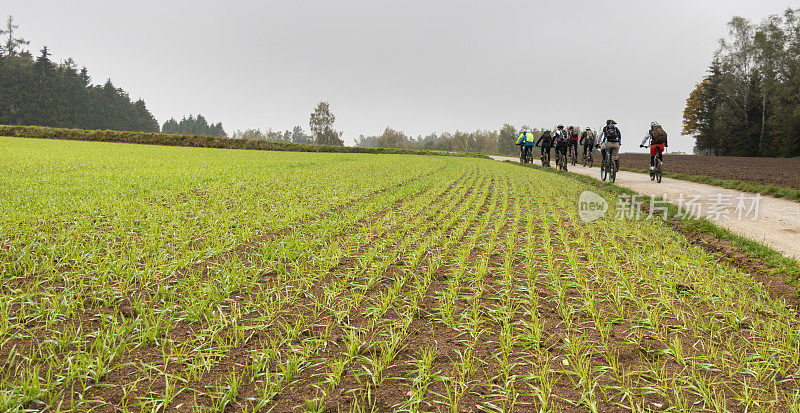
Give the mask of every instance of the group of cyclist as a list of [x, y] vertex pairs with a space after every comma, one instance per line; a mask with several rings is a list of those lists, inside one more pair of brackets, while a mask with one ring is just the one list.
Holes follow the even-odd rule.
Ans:
[[[533, 147], [540, 147], [543, 165], [546, 165], [545, 160], [550, 158], [551, 149], [555, 149], [557, 159], [566, 159], [569, 151], [573, 151], [577, 158], [579, 151], [579, 145], [583, 146], [583, 158], [585, 159], [590, 156], [594, 148], [600, 148], [603, 160], [609, 154], [615, 171], [619, 169], [619, 151], [621, 143], [621, 132], [616, 123], [613, 119], [608, 119], [597, 138], [592, 128], [588, 127], [582, 132], [570, 125], [566, 130], [563, 125], [558, 125], [553, 133], [546, 129], [537, 140], [531, 131], [523, 128], [516, 142], [520, 147], [520, 155], [523, 162], [531, 162]], [[668, 146], [666, 133], [658, 122], [652, 122], [648, 131], [641, 142], [640, 147], [650, 147], [650, 173], [653, 174], [657, 158], [662, 163], [664, 149]]]

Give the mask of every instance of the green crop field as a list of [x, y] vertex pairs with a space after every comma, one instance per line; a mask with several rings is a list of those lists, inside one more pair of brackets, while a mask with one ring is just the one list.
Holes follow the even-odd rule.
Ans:
[[800, 401], [800, 325], [796, 311], [773, 299], [753, 278], [696, 247], [660, 221], [616, 221], [612, 195], [610, 216], [588, 225], [578, 219], [578, 194], [593, 187], [565, 176], [484, 159], [433, 156], [271, 152], [148, 146], [107, 143], [0, 138], [0, 411], [44, 410], [151, 411], [526, 411], [797, 411]]

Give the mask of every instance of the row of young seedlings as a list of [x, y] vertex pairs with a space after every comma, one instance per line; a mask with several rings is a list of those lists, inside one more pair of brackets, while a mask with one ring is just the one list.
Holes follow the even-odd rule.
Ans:
[[[219, 404], [213, 401], [219, 399], [232, 402], [234, 398], [231, 389], [238, 389], [242, 384], [254, 386], [256, 395], [250, 398], [245, 405], [257, 410], [269, 405], [272, 399], [285, 387], [291, 384], [300, 373], [311, 364], [310, 358], [326, 345], [330, 331], [330, 324], [320, 324], [324, 299], [322, 295], [316, 297], [308, 294], [312, 286], [321, 283], [341, 258], [329, 256], [315, 262], [310, 266], [296, 266], [286, 272], [296, 276], [278, 280], [276, 284], [280, 293], [263, 295], [266, 301], [276, 303], [278, 307], [267, 319], [263, 318], [254, 319], [251, 327], [259, 330], [283, 317], [283, 330], [270, 335], [268, 348], [263, 349], [257, 348], [250, 351], [250, 361], [238, 378], [234, 374], [226, 381], [221, 381], [218, 387], [226, 390], [215, 389], [201, 394], [210, 398], [212, 407]], [[390, 211], [373, 228], [377, 229], [394, 227], [397, 223], [396, 211]], [[362, 208], [358, 216], [363, 217], [373, 213], [370, 208]], [[351, 237], [351, 242], [360, 238], [363, 231]], [[396, 202], [387, 202], [381, 209], [394, 205]], [[383, 239], [375, 245], [383, 245], [390, 241]], [[302, 313], [300, 317], [291, 317], [291, 313]], [[371, 237], [368, 241], [377, 242], [379, 237]], [[232, 349], [226, 349], [222, 354], [229, 354]], [[334, 252], [344, 252], [340, 246]], [[417, 187], [426, 186], [424, 180]], [[375, 200], [373, 207], [382, 203]], [[421, 200], [415, 200], [416, 204], [422, 204]], [[329, 250], [320, 250], [323, 255]], [[258, 301], [260, 295], [253, 297]], [[285, 320], [288, 315], [291, 321]], [[348, 244], [346, 239], [342, 245]], [[403, 209], [408, 207], [403, 203]], [[329, 231], [326, 235], [334, 234]]]
[[[418, 306], [426, 296], [430, 283], [434, 276], [446, 263], [446, 251], [459, 241], [477, 212], [477, 206], [484, 201], [488, 180], [486, 176], [482, 176], [479, 184], [462, 186], [462, 196], [469, 197], [455, 209], [450, 208], [439, 212], [429, 223], [428, 228], [419, 231], [425, 238], [407, 245], [417, 244], [410, 256], [415, 258], [407, 262], [401, 269], [403, 281], [393, 284], [397, 286], [403, 284], [409, 286], [403, 289], [394, 288], [391, 294], [383, 296], [377, 301], [382, 309], [391, 306], [394, 310], [390, 316], [384, 311], [365, 310], [365, 315], [372, 315], [357, 330], [363, 338], [361, 342], [371, 344], [358, 358], [349, 352], [337, 360], [341, 365], [348, 366], [353, 373], [339, 379], [337, 385], [328, 389], [314, 402], [320, 405], [324, 404], [324, 395], [337, 390], [347, 392], [352, 399], [351, 410], [359, 411], [373, 407], [376, 401], [373, 395], [374, 390], [384, 384], [386, 371], [391, 368], [394, 359], [405, 344], [411, 323], [418, 314]], [[482, 198], [477, 192], [484, 193]]]
[[[101, 315], [103, 321], [94, 334], [102, 336], [92, 341], [93, 333], [81, 330], [83, 323], [75, 328], [68, 325], [39, 347], [15, 350], [11, 353], [26, 361], [16, 366], [27, 366], [23, 374], [15, 377], [25, 377], [24, 381], [31, 382], [39, 374], [42, 385], [28, 385], [14, 386], [19, 394], [28, 394], [19, 400], [39, 400], [50, 406], [64, 398], [70, 399], [69, 393], [58, 392], [59, 388], [71, 383], [69, 391], [73, 394], [72, 399], [81, 399], [88, 388], [101, 382], [102, 378], [115, 368], [114, 363], [125, 355], [126, 351], [140, 345], [161, 344], [167, 360], [172, 352], [179, 354], [182, 362], [193, 354], [189, 349], [198, 348], [195, 352], [202, 363], [187, 362], [191, 365], [207, 367], [214, 357], [209, 357], [208, 353], [224, 354], [224, 351], [203, 350], [202, 338], [207, 338], [206, 342], [223, 341], [219, 332], [230, 324], [227, 320], [218, 320], [225, 316], [218, 306], [228, 293], [248, 281], [242, 279], [242, 270], [235, 272], [235, 265], [229, 265], [225, 282], [203, 284], [196, 279], [189, 283], [188, 291], [199, 291], [201, 296], [184, 296], [169, 288], [162, 288], [147, 302], [136, 302], [138, 317], [119, 320], [116, 316]], [[182, 349], [164, 345], [172, 325], [180, 320], [181, 309], [175, 302], [179, 300], [195, 307], [206, 306], [196, 314], [184, 309], [187, 318], [204, 322], [205, 328], [201, 337], [188, 343]], [[409, 195], [409, 191], [401, 191], [396, 194], [398, 198]], [[197, 376], [197, 372], [189, 370], [188, 377]], [[370, 208], [360, 208], [365, 213], [371, 212]], [[242, 335], [240, 331], [230, 335], [237, 337]], [[106, 349], [108, 342], [113, 343], [113, 348]], [[99, 343], [104, 345], [102, 349], [95, 349]], [[227, 347], [236, 345], [228, 342]], [[234, 313], [231, 318], [238, 319]]]
[[[120, 233], [107, 233], [105, 225], [97, 226], [93, 224], [98, 218], [65, 223], [52, 228], [36, 226], [43, 231], [29, 232], [31, 236], [47, 235], [45, 238], [19, 240], [20, 248], [10, 245], [11, 263], [3, 259], [3, 267], [19, 268], [19, 271], [10, 271], [12, 282], [14, 273], [21, 272], [20, 277], [37, 280], [21, 287], [23, 291], [16, 291], [18, 300], [17, 318], [34, 325], [39, 318], [48, 327], [86, 309], [86, 305], [112, 306], [134, 290], [156, 286], [173, 277], [176, 271], [194, 260], [204, 259], [231, 249], [239, 242], [249, 238], [254, 228], [264, 227], [236, 216], [236, 212], [254, 208], [239, 197], [231, 197], [231, 186], [219, 188], [217, 197], [203, 197], [203, 204], [193, 197], [176, 209], [173, 202], [161, 214], [147, 209], [144, 221], [134, 216], [143, 205], [134, 204], [132, 212], [124, 210], [125, 205], [114, 203], [113, 208], [100, 222], [111, 221], [120, 226]], [[274, 213], [276, 217], [291, 217], [284, 225], [289, 225], [307, 215], [309, 211], [334, 209], [345, 204], [346, 199], [341, 202], [329, 202], [318, 209], [302, 209], [290, 203], [274, 202], [267, 215]], [[159, 242], [151, 255], [140, 248], [143, 235]], [[164, 232], [168, 226], [172, 230], [201, 231], [200, 233], [174, 237]], [[195, 210], [209, 210], [200, 222], [186, 221]], [[176, 250], [193, 244], [193, 254], [183, 254]], [[341, 179], [337, 186], [347, 185], [350, 190], [356, 187]], [[387, 179], [386, 188], [393, 187], [395, 179]], [[230, 199], [237, 199], [242, 205], [230, 206]], [[237, 222], [235, 231], [230, 230], [230, 222]], [[137, 222], [134, 232], [130, 227], [132, 220]], [[197, 240], [216, 243], [211, 246]], [[54, 307], [49, 303], [65, 303]]]
[[[677, 410], [688, 411], [699, 408], [726, 410], [726, 394], [733, 395], [737, 405], [751, 408], [772, 409], [793, 405], [797, 390], [782, 394], [775, 386], [757, 396], [757, 387], [738, 380], [724, 364], [721, 349], [736, 355], [739, 370], [747, 354], [759, 354], [759, 350], [747, 349], [752, 341], [749, 323], [745, 323], [748, 339], [737, 344], [731, 337], [741, 331], [746, 311], [741, 307], [751, 302], [772, 307], [769, 299], [741, 274], [726, 266], [714, 266], [711, 271], [703, 271], [705, 279], [695, 280], [692, 294], [678, 293], [686, 286], [675, 278], [698, 272], [692, 267], [709, 261], [709, 257], [676, 237], [668, 228], [656, 223], [632, 225], [628, 222], [609, 222], [599, 226], [570, 228], [572, 240], [560, 234], [562, 244], [569, 245], [566, 255], [575, 279], [567, 281], [582, 293], [583, 309], [592, 320], [601, 340], [595, 342], [582, 335], [570, 342], [589, 342], [589, 350], [583, 353], [603, 355], [608, 366], [596, 370], [597, 377], [613, 378], [615, 385], [599, 386], [604, 399], [613, 399], [625, 407], [635, 409], [659, 407], [670, 404]], [[620, 366], [616, 347], [621, 343], [608, 339], [613, 325], [628, 326], [624, 340], [642, 350], [636, 367]], [[790, 380], [794, 389], [797, 380], [784, 375], [796, 350], [795, 333], [789, 333], [785, 352], [789, 355], [777, 370], [777, 376]], [[715, 313], [729, 314], [725, 329], [714, 323]], [[699, 347], [702, 357], [687, 357], [688, 347]], [[676, 372], [664, 356], [672, 356], [680, 368]], [[578, 372], [582, 383], [592, 383], [592, 377]], [[583, 402], [597, 410], [590, 394]], [[718, 298], [703, 306], [703, 295]], [[782, 326], [788, 327], [797, 321], [783, 320]], [[713, 293], [693, 292], [705, 288], [714, 289]], [[573, 311], [566, 311], [563, 320], [567, 323]], [[579, 359], [570, 365], [588, 365]], [[556, 289], [563, 290], [558, 282], [552, 282]], [[648, 345], [653, 339], [661, 345]], [[665, 264], [673, 267], [668, 270], [663, 268]], [[728, 376], [720, 381], [720, 375]]]
[[[255, 384], [259, 389], [259, 397], [253, 399], [251, 406], [258, 408], [269, 405], [270, 400], [284, 388], [292, 383], [297, 375], [312, 364], [311, 357], [320, 350], [320, 346], [307, 347], [307, 351], [292, 358], [294, 368], [287, 370], [274, 361], [275, 357], [264, 356], [261, 350], [254, 350], [251, 355], [252, 362], [250, 370], [249, 381]], [[307, 307], [313, 311], [309, 316], [301, 319], [294, 324], [292, 331], [297, 332], [311, 331], [302, 341], [312, 340], [321, 345], [327, 345], [328, 335], [330, 331], [330, 324], [318, 324], [324, 321], [326, 294], [321, 294], [317, 296], [309, 296]], [[398, 217], [402, 216], [407, 205], [403, 205], [403, 209], [399, 211], [391, 211], [384, 217], [383, 224], [374, 228], [393, 228], [397, 226]], [[287, 347], [293, 340], [297, 340], [301, 334], [295, 333], [281, 345], [272, 347], [279, 352], [291, 352]], [[374, 258], [376, 252], [393, 243], [393, 239], [385, 238], [374, 246], [373, 252], [366, 255]], [[309, 286], [320, 281], [318, 276], [316, 280], [300, 283], [300, 287], [292, 293], [303, 293], [303, 286]], [[413, 205], [418, 210], [426, 204], [424, 196]], [[324, 266], [322, 271], [316, 272], [321, 277], [330, 272], [330, 266]], [[293, 299], [284, 308], [297, 310]], [[371, 268], [372, 261], [367, 261], [367, 267]], [[323, 331], [323, 335], [313, 335]], [[285, 371], [292, 373], [287, 375]]]
[[[10, 298], [19, 297], [17, 313], [27, 320], [43, 318], [48, 327], [78, 311], [84, 310], [85, 304], [101, 303], [107, 307], [125, 297], [134, 287], [143, 288], [170, 278], [178, 268], [194, 260], [199, 260], [230, 249], [239, 241], [250, 238], [253, 228], [263, 228], [236, 214], [241, 211], [259, 209], [244, 205], [230, 211], [226, 200], [231, 198], [230, 186], [218, 189], [216, 197], [190, 198], [185, 202], [171, 202], [166, 207], [158, 208], [140, 203], [124, 204], [114, 203], [110, 211], [92, 211], [93, 218], [85, 220], [45, 221], [44, 225], [20, 225], [23, 230], [33, 228], [37, 231], [21, 231], [9, 240], [8, 257], [2, 261], [12, 282], [18, 273], [18, 278], [35, 279], [36, 283], [23, 284]], [[290, 203], [273, 201], [273, 207], [267, 210], [267, 215], [298, 217], [307, 212]], [[75, 296], [61, 294], [58, 298], [67, 304], [55, 307], [47, 304], [55, 301], [48, 298], [62, 292]], [[386, 188], [395, 183], [388, 178]], [[159, 279], [154, 283], [147, 280], [154, 277]], [[202, 217], [196, 215], [195, 211], [202, 211]]]
[[[371, 390], [375, 387], [375, 383], [382, 383], [385, 378], [383, 375], [391, 358], [396, 355], [396, 344], [400, 342], [407, 333], [407, 326], [410, 319], [400, 314], [399, 318], [388, 318], [377, 323], [375, 316], [367, 318], [365, 324], [358, 327], [363, 342], [372, 342], [372, 348], [365, 351], [372, 357], [360, 356], [356, 358], [345, 356], [332, 365], [339, 365], [356, 364], [367, 369], [363, 373], [351, 374], [344, 378], [344, 383], [340, 380], [340, 387], [359, 382], [364, 374], [370, 377], [372, 385], [367, 384], [366, 391], [352, 390], [348, 393], [356, 393], [354, 406], [359, 406], [363, 403], [369, 403], [372, 396]], [[400, 302], [411, 302], [412, 304], [403, 308], [416, 309], [416, 300], [423, 296], [427, 283], [437, 267], [441, 265], [442, 253], [435, 253], [425, 259], [427, 267], [422, 267], [418, 264], [414, 265], [406, 260], [407, 264], [403, 271], [407, 284], [413, 274], [414, 280], [414, 285], [400, 293], [393, 301]], [[452, 216], [447, 223], [441, 226], [441, 220], [433, 220], [430, 233], [426, 233], [426, 239], [421, 243], [417, 243], [417, 247], [411, 255], [415, 257], [422, 257], [445, 233], [449, 232], [448, 242], [452, 242], [454, 236], [450, 228], [469, 207], [469, 203], [460, 204], [457, 214], [449, 211], [440, 214], [439, 218], [446, 216]], [[413, 269], [417, 267], [424, 271], [424, 277]], [[325, 400], [321, 397], [316, 399], [315, 403], [322, 404]], [[379, 338], [388, 334], [389, 339], [384, 340]], [[394, 315], [403, 313], [399, 311], [395, 311]], [[376, 314], [367, 309], [366, 313]], [[464, 190], [471, 191], [467, 185]], [[373, 366], [372, 370], [365, 366]], [[401, 283], [394, 283], [395, 287]], [[399, 330], [401, 325], [406, 326]], [[400, 322], [406, 320], [405, 324]], [[399, 287], [394, 290], [399, 291]]]
[[[522, 204], [523, 200], [527, 200], [521, 190], [524, 184], [513, 184], [514, 194], [509, 193], [513, 183], [506, 176], [500, 175], [501, 189], [499, 211], [491, 228], [481, 228], [480, 247], [482, 252], [466, 271], [466, 286], [461, 296], [463, 312], [460, 317], [460, 324], [453, 327], [458, 331], [465, 333], [465, 351], [460, 354], [446, 383], [447, 394], [451, 396], [445, 401], [450, 411], [456, 412], [461, 408], [476, 406], [462, 406], [467, 399], [484, 410], [497, 411], [513, 411], [517, 399], [516, 376], [512, 371], [515, 364], [512, 354], [517, 338], [510, 327], [518, 309], [509, 301], [509, 289], [514, 276], [510, 269], [518, 254], [519, 246], [516, 239], [523, 218], [529, 219]], [[481, 359], [475, 352], [480, 348], [488, 349], [489, 359]], [[513, 201], [513, 205], [509, 206], [509, 201]]]
[[[467, 341], [466, 350], [457, 352], [459, 361], [454, 360], [453, 375], [432, 370], [434, 360], [438, 356], [444, 357], [436, 346], [420, 348], [418, 359], [398, 363], [402, 365], [412, 365], [416, 367], [411, 371], [404, 371], [408, 376], [395, 379], [408, 382], [409, 399], [392, 407], [414, 411], [430, 409], [436, 403], [445, 408], [454, 411], [458, 411], [463, 395], [474, 387], [472, 376], [481, 362], [472, 353], [481, 335], [477, 333], [472, 335], [471, 339], [457, 341]], [[483, 218], [469, 227], [463, 226], [462, 235], [471, 232], [462, 247], [456, 250], [447, 274], [447, 280], [444, 290], [432, 293], [440, 298], [432, 321], [444, 324], [447, 328], [457, 328], [464, 318], [457, 318], [457, 308], [453, 304], [460, 294], [462, 281], [473, 276], [467, 270], [472, 264], [483, 262], [477, 266], [481, 278], [485, 273], [487, 258], [492, 255], [494, 248], [490, 247], [483, 251], [483, 256], [473, 263], [467, 262], [479, 239], [482, 241], [487, 239], [485, 230], [490, 222], [495, 229], [488, 239], [495, 240], [503, 222], [494, 212], [498, 202], [503, 204], [501, 217], [505, 217], [507, 197], [505, 192], [499, 195], [499, 185], [495, 183], [492, 187], [491, 200], [487, 203], [484, 199], [481, 204], [488, 205], [487, 210], [478, 211]], [[357, 403], [351, 406], [354, 410], [361, 411], [375, 406], [374, 401], [367, 398], [366, 403]], [[430, 386], [440, 381], [444, 386], [434, 386], [438, 389], [429, 394]], [[372, 388], [368, 385], [361, 393], [369, 395], [368, 390]], [[480, 326], [481, 320], [476, 320], [470, 326]], [[483, 406], [491, 406], [491, 402], [485, 402]], [[480, 297], [471, 302], [480, 303]], [[504, 182], [503, 189], [507, 189], [508, 185]], [[488, 398], [496, 399], [493, 393]], [[483, 310], [477, 310], [473, 314], [478, 314]], [[471, 308], [478, 309], [480, 304]]]
[[[408, 386], [410, 396], [403, 402], [392, 407], [396, 409], [415, 411], [426, 411], [438, 404], [457, 409], [461, 397], [467, 388], [444, 371], [436, 370], [440, 363], [433, 364], [435, 360], [447, 359], [454, 363], [455, 354], [447, 354], [436, 345], [425, 347], [410, 342], [410, 347], [407, 353], [410, 357], [418, 353], [417, 359], [398, 360], [399, 367], [404, 376], [396, 378], [394, 385]], [[461, 284], [472, 274], [467, 274], [470, 257], [476, 249], [476, 240], [485, 236], [485, 228], [491, 221], [498, 222], [494, 212], [499, 202], [504, 199], [499, 193], [497, 184], [498, 176], [492, 174], [489, 198], [484, 197], [479, 201], [482, 208], [477, 208], [474, 216], [470, 216], [470, 227], [464, 226], [465, 230], [460, 230], [462, 247], [453, 251], [453, 255], [444, 272], [446, 279], [439, 291], [430, 291], [431, 286], [429, 281], [427, 295], [437, 301], [437, 306], [426, 318], [427, 322], [438, 323], [449, 329], [454, 329], [460, 322], [457, 305], [462, 289]], [[436, 337], [436, 342], [459, 342], [457, 333]], [[465, 352], [457, 353], [461, 355], [461, 361], [467, 364], [472, 361], [469, 346]], [[468, 365], [461, 376], [469, 374], [472, 369]], [[470, 358], [465, 360], [464, 354], [468, 354]]]
[[[447, 190], [447, 196], [442, 196], [446, 189], [442, 186], [435, 202], [424, 200], [412, 210], [396, 216], [402, 223], [384, 242], [369, 249], [355, 267], [347, 268], [340, 278], [332, 280], [325, 286], [320, 296], [323, 300], [319, 302], [324, 316], [331, 322], [338, 323], [338, 329], [344, 330], [347, 340], [348, 353], [358, 350], [366, 337], [366, 331], [389, 310], [389, 305], [406, 285], [408, 280], [396, 272], [390, 275], [389, 267], [403, 261], [412, 266], [418, 266], [424, 250], [408, 251], [406, 247], [419, 240], [426, 232], [426, 227], [437, 221], [430, 216], [437, 213], [442, 214], [458, 205], [457, 199], [463, 196], [463, 192], [459, 192]], [[346, 363], [342, 360], [327, 365], [334, 368], [324, 374], [326, 382], [338, 382], [342, 378], [335, 373], [343, 371]], [[461, 187], [463, 191], [472, 184], [471, 178]], [[354, 325], [356, 319], [363, 319], [364, 326]], [[376, 291], [374, 287], [382, 285], [385, 280], [386, 287]]]

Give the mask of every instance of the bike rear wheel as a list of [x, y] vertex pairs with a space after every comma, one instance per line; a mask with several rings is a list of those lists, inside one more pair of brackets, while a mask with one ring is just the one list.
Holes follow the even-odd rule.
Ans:
[[661, 160], [658, 158], [656, 158], [655, 171], [655, 176], [657, 183], [661, 183], [662, 179], [662, 169], [663, 165]]
[[615, 162], [613, 161], [611, 161], [610, 165], [609, 163], [610, 173], [610, 182], [614, 183], [615, 181], [617, 169], [616, 170]]

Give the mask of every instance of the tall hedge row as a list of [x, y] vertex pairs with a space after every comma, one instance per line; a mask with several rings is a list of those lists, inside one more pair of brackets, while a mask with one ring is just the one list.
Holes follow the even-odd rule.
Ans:
[[141, 132], [133, 132], [102, 130], [86, 130], [32, 126], [0, 125], [0, 136], [89, 141], [175, 146], [233, 149], [280, 151], [319, 152], [394, 154], [442, 155], [480, 157], [485, 156], [481, 154], [460, 152], [444, 152], [420, 150], [387, 148], [371, 148], [338, 146], [316, 145], [244, 139], [236, 139], [194, 135], [183, 135]]

